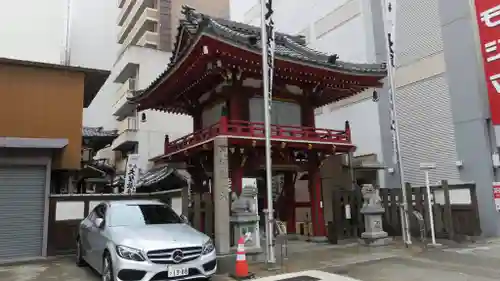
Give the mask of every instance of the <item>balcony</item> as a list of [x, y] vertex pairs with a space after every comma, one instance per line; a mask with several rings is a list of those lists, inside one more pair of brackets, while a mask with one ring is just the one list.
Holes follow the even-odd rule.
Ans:
[[136, 0], [122, 0], [123, 4], [121, 8], [121, 10], [118, 17], [118, 25], [121, 26], [122, 26], [130, 14], [136, 2]]
[[149, 28], [146, 30], [153, 30], [151, 26], [152, 23], [157, 24], [159, 16], [158, 14], [158, 10], [150, 7], [152, 5], [148, 5], [149, 0], [136, 0], [135, 4], [132, 8], [129, 15], [123, 23], [117, 39], [118, 43], [125, 45], [135, 44], [139, 38], [135, 41], [132, 40], [139, 30], [144, 30], [145, 26]]
[[116, 117], [117, 121], [121, 121], [133, 114], [136, 107], [133, 103], [129, 102], [128, 99], [133, 96], [133, 92], [135, 88], [135, 79], [130, 78], [123, 84], [117, 92], [117, 100], [113, 106], [113, 115]]
[[153, 48], [158, 48], [159, 39], [159, 35], [157, 32], [147, 31], [146, 31], [142, 37], [139, 40], [137, 44], [139, 46]]
[[[264, 140], [265, 136], [264, 123], [234, 120], [230, 121], [221, 118], [220, 122], [202, 130], [193, 133], [173, 141], [165, 145], [165, 155], [171, 155], [176, 153], [208, 142], [218, 136], [227, 136], [228, 138], [245, 139], [260, 141]], [[331, 149], [332, 144], [339, 147], [344, 146], [348, 149], [352, 148], [350, 132], [348, 127], [344, 130], [322, 129], [318, 128], [295, 126], [277, 125], [271, 124], [271, 140], [275, 142], [294, 143], [327, 145]]]
[[123, 151], [131, 151], [138, 142], [137, 133], [138, 126], [136, 117], [128, 117], [119, 123], [118, 130], [119, 135], [113, 142], [111, 146], [112, 150], [114, 151], [118, 150]]
[[144, 34], [148, 31], [153, 31], [154, 33], [157, 29], [158, 23], [158, 13], [156, 9], [146, 8], [141, 16], [137, 22], [133, 27], [127, 36], [122, 45], [125, 47], [131, 45], [136, 45]]

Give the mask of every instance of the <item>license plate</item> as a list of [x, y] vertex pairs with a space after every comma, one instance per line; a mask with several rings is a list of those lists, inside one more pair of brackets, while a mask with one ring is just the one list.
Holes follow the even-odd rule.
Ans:
[[170, 267], [168, 270], [168, 277], [178, 277], [185, 276], [189, 274], [189, 269], [187, 268], [178, 268]]

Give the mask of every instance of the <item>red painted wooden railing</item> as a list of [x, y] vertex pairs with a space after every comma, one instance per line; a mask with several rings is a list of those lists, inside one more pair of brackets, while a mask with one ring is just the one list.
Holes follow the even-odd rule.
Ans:
[[[164, 153], [167, 154], [192, 146], [196, 145], [219, 135], [224, 135], [237, 137], [258, 138], [262, 138], [265, 136], [264, 123], [260, 122], [253, 122], [237, 120], [228, 120], [224, 116], [218, 123], [165, 144], [165, 149]], [[349, 126], [344, 130], [337, 130], [298, 126], [278, 125], [272, 124], [271, 129], [272, 139], [295, 141], [304, 141], [334, 143], [342, 143], [351, 144], [351, 139]]]

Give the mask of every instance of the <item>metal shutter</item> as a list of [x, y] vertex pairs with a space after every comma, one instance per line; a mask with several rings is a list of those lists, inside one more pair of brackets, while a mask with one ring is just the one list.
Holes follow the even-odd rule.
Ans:
[[0, 166], [0, 260], [33, 257], [37, 257], [42, 256], [44, 215], [45, 187], [46, 166]]
[[455, 163], [457, 156], [453, 121], [451, 111], [450, 98], [446, 80], [443, 76], [439, 75], [428, 80], [422, 80], [404, 87], [398, 88], [396, 97], [399, 123], [400, 127], [401, 150], [405, 177], [405, 181], [418, 185], [424, 185], [424, 174], [420, 169], [420, 162], [436, 162], [437, 168], [430, 172], [430, 178], [433, 183], [442, 180], [459, 179], [459, 174]]

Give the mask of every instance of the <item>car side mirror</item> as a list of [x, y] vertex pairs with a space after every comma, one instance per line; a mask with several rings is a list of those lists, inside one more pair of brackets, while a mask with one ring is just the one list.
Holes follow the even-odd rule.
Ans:
[[189, 220], [185, 215], [181, 214], [180, 217], [183, 223], [186, 224], [190, 224]]
[[100, 218], [96, 218], [94, 222], [96, 226], [96, 227], [101, 228], [105, 227], [104, 226], [104, 219]]

